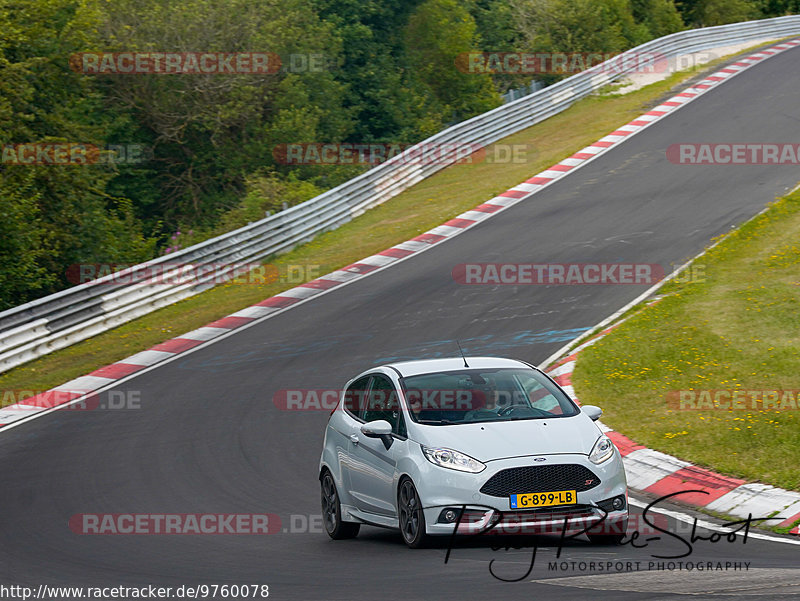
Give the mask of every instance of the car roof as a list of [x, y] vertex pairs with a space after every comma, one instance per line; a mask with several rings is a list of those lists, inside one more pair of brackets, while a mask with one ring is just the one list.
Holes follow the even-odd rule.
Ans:
[[465, 359], [461, 357], [444, 358], [398, 362], [384, 365], [397, 371], [403, 377], [439, 372], [469, 369], [504, 368], [530, 368], [531, 366], [519, 360], [495, 357], [466, 357], [468, 368], [464, 366]]

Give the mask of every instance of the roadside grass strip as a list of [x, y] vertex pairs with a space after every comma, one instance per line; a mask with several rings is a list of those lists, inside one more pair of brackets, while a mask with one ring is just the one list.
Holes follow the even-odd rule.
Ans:
[[656, 494], [681, 489], [704, 489], [708, 494], [685, 495], [684, 502], [724, 514], [741, 515], [744, 506], [762, 517], [776, 511], [787, 519], [775, 525], [778, 531], [796, 531], [800, 518], [800, 493], [800, 471], [796, 467], [800, 449], [800, 215], [800, 190], [770, 204], [768, 209], [725, 236], [695, 261], [703, 269], [690, 271], [694, 276], [672, 280], [659, 290], [660, 300], [643, 305], [579, 352], [561, 362], [559, 374], [569, 373], [569, 383], [583, 403], [602, 406], [606, 425], [627, 435], [617, 442], [624, 454], [646, 455], [666, 473], [658, 479], [652, 470], [628, 471], [631, 486]]

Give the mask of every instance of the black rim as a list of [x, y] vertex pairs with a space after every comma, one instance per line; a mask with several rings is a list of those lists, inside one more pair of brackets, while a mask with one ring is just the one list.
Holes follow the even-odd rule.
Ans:
[[399, 499], [400, 511], [400, 525], [402, 534], [405, 540], [409, 542], [413, 541], [416, 537], [420, 529], [421, 509], [416, 492], [412, 482], [405, 480], [401, 486]]
[[322, 482], [322, 506], [326, 529], [329, 532], [333, 532], [337, 526], [339, 517], [338, 512], [337, 494], [334, 483], [330, 475], [327, 473]]

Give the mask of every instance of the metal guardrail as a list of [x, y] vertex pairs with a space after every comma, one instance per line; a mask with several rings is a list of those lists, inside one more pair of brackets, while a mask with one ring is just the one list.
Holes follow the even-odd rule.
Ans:
[[[108, 330], [133, 319], [212, 287], [222, 274], [232, 275], [237, 267], [285, 251], [325, 231], [333, 229], [389, 199], [458, 159], [465, 145], [482, 147], [522, 130], [566, 109], [576, 101], [638, 68], [637, 57], [647, 53], [667, 57], [761, 39], [774, 39], [800, 34], [800, 15], [679, 32], [649, 42], [632, 49], [611, 60], [574, 75], [553, 85], [443, 130], [390, 160], [312, 199], [242, 228], [182, 250], [19, 306], [0, 313], [0, 372]], [[167, 273], [177, 271], [176, 263], [186, 264], [184, 275], [189, 275], [195, 267], [211, 263], [227, 265], [224, 269], [209, 275], [197, 274], [197, 278], [187, 284], [145, 283], [147, 269], [164, 269]], [[453, 144], [453, 152], [437, 155], [440, 160], [424, 163], [412, 159], [424, 147], [445, 148]], [[610, 62], [621, 67], [609, 73]], [[130, 282], [120, 282], [122, 276], [130, 276]]]

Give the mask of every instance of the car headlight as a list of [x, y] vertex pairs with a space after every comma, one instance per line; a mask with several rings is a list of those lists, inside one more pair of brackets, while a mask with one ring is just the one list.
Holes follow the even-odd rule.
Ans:
[[589, 460], [596, 464], [600, 464], [606, 461], [612, 457], [614, 452], [614, 446], [610, 439], [605, 436], [601, 436], [595, 443], [589, 455]]
[[470, 473], [478, 473], [484, 470], [486, 466], [479, 461], [469, 456], [455, 450], [444, 448], [432, 448], [421, 445], [423, 453], [428, 460], [435, 465], [442, 467]]

